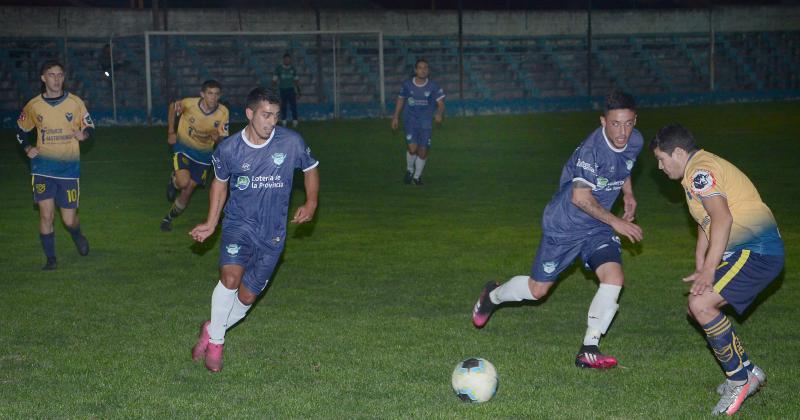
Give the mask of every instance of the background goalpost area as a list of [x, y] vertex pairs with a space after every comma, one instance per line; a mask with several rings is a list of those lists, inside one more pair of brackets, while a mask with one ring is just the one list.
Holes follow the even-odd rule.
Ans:
[[222, 102], [230, 108], [232, 121], [244, 121], [244, 103], [248, 92], [256, 86], [271, 87], [274, 69], [280, 64], [285, 53], [290, 53], [299, 75], [302, 94], [298, 100], [300, 119], [325, 119], [345, 117], [377, 117], [385, 115], [386, 111], [383, 53], [383, 36], [380, 32], [323, 31], [299, 32], [180, 32], [148, 31], [144, 33], [147, 116], [149, 123], [165, 121], [168, 103], [182, 97], [197, 96], [202, 82], [208, 79], [217, 79], [223, 86]]

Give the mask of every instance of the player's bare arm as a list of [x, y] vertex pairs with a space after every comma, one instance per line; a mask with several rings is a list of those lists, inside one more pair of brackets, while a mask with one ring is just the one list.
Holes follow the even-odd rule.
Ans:
[[695, 254], [695, 260], [696, 266], [695, 270], [699, 272], [703, 267], [705, 262], [706, 254], [709, 244], [708, 239], [705, 234], [705, 233], [699, 225], [697, 227], [697, 238]]
[[395, 110], [392, 120], [391, 125], [392, 130], [397, 130], [399, 126], [399, 122], [400, 114], [404, 106], [405, 98], [398, 97], [396, 101]]
[[434, 116], [434, 120], [437, 124], [441, 124], [443, 120], [443, 115], [445, 108], [444, 100], [442, 99], [441, 99], [437, 101], [437, 109]]
[[642, 240], [643, 236], [642, 230], [639, 226], [615, 216], [599, 204], [592, 194], [591, 186], [578, 181], [573, 183], [572, 196], [572, 203], [591, 216], [600, 221], [609, 225], [618, 233], [626, 237], [632, 242], [637, 242]]
[[622, 187], [623, 201], [624, 206], [624, 211], [622, 219], [629, 222], [633, 222], [635, 219], [635, 213], [637, 206], [637, 202], [634, 195], [631, 177], [626, 178]]
[[208, 217], [206, 222], [198, 225], [189, 233], [192, 238], [198, 242], [202, 242], [207, 238], [214, 233], [227, 197], [228, 191], [227, 192], [228, 183], [214, 178], [211, 185], [209, 195], [209, 208]]
[[703, 205], [711, 220], [708, 228], [710, 231], [708, 245], [703, 265], [701, 269], [683, 279], [686, 282], [694, 282], [690, 292], [694, 295], [702, 295], [704, 292], [712, 290], [713, 286], [715, 270], [721, 261], [728, 242], [733, 221], [733, 218], [728, 207], [726, 198], [722, 196], [703, 197], [702, 201]]
[[173, 145], [176, 143], [176, 129], [175, 124], [176, 114], [180, 114], [180, 103], [176, 101], [169, 104], [167, 115], [168, 115], [168, 135], [167, 140], [168, 144]]
[[304, 173], [304, 185], [306, 193], [306, 202], [297, 209], [291, 222], [297, 224], [307, 222], [313, 219], [318, 203], [319, 181], [319, 173], [317, 167]]

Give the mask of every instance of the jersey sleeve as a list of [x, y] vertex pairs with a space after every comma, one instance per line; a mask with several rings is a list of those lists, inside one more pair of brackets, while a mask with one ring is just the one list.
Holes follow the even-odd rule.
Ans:
[[318, 166], [319, 162], [313, 157], [310, 147], [307, 146], [305, 142], [302, 138], [298, 137], [298, 140], [296, 146], [299, 149], [297, 154], [297, 158], [295, 164], [295, 168], [300, 168], [304, 173]]
[[722, 189], [720, 183], [720, 177], [722, 173], [721, 167], [717, 163], [710, 160], [705, 160], [696, 164], [691, 170], [691, 174], [690, 178], [691, 182], [691, 192], [702, 199], [714, 196], [721, 196], [726, 197], [727, 195]]
[[182, 115], [184, 113], [192, 106], [192, 102], [191, 98], [185, 98], [176, 103], [179, 105], [177, 106], [175, 111], [178, 116]]
[[445, 97], [446, 96], [442, 88], [437, 84], [435, 87], [436, 87], [435, 99], [437, 102], [443, 100]]
[[411, 93], [409, 88], [408, 87], [407, 83], [403, 82], [401, 85], [400, 92], [399, 90], [398, 96], [402, 98], [407, 98], [411, 96]]
[[221, 123], [218, 128], [219, 133], [222, 138], [229, 136], [229, 110], [221, 104], [223, 112], [223, 117]]
[[20, 129], [26, 133], [31, 131], [35, 126], [35, 114], [30, 103], [24, 107], [17, 120], [17, 124]]
[[293, 77], [294, 81], [299, 81], [299, 79], [300, 79], [297, 71], [295, 67], [293, 65], [292, 67]]
[[80, 129], [82, 131], [88, 128], [94, 129], [95, 127], [94, 123], [83, 101], [78, 101], [79, 111], [82, 116], [80, 124], [81, 124]]
[[227, 182], [231, 176], [227, 161], [225, 160], [223, 152], [224, 148], [218, 146], [212, 155], [212, 164], [214, 168], [215, 177], [220, 181]]
[[596, 155], [591, 147], [584, 147], [583, 144], [575, 154], [576, 158], [574, 159], [573, 166], [571, 170], [572, 178], [572, 182], [581, 182], [588, 185], [593, 189], [597, 189], [597, 183], [598, 179], [597, 170], [599, 163]]

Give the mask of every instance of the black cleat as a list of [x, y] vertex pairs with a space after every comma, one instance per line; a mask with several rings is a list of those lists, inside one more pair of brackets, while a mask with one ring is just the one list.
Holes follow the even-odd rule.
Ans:
[[161, 231], [164, 232], [168, 232], [172, 231], [171, 221], [165, 218], [166, 219], [162, 219], [160, 226]]
[[47, 271], [55, 270], [57, 266], [57, 261], [55, 257], [48, 257], [46, 263], [42, 268], [42, 270]]
[[88, 240], [85, 236], [81, 235], [75, 240], [75, 244], [79, 254], [82, 256], [85, 256], [89, 254], [89, 244]]
[[413, 176], [413, 173], [409, 171], [407, 171], [404, 177], [404, 183], [407, 184], [411, 184]]
[[476, 328], [481, 328], [488, 322], [489, 318], [497, 305], [492, 302], [489, 295], [495, 289], [499, 286], [495, 281], [488, 281], [484, 287], [478, 300], [474, 306], [472, 316], [474, 324]]
[[413, 183], [418, 186], [420, 186], [424, 185], [424, 183], [421, 177], [419, 178], [413, 178]]
[[167, 186], [166, 193], [167, 202], [172, 203], [174, 202], [176, 198], [178, 193], [178, 189], [175, 186], [172, 178], [171, 176]]

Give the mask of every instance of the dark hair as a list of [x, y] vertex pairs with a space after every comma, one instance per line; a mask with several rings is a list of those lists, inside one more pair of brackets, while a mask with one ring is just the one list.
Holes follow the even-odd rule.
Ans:
[[416, 68], [419, 63], [424, 62], [424, 63], [429, 65], [429, 62], [424, 58], [418, 58], [415, 63], [414, 67]]
[[261, 102], [265, 102], [276, 105], [280, 105], [280, 98], [273, 90], [261, 87], [259, 87], [250, 91], [247, 97], [246, 103], [246, 107], [256, 112]]
[[680, 148], [689, 153], [697, 150], [695, 139], [690, 131], [678, 123], [671, 123], [661, 128], [656, 135], [650, 142], [650, 149], [654, 151], [657, 147], [666, 154], [671, 155], [676, 148]]
[[201, 86], [201, 91], [205, 91], [212, 88], [222, 89], [222, 88], [221, 84], [217, 81], [213, 79], [209, 79], [209, 80], [204, 81]]
[[635, 112], [636, 105], [633, 96], [619, 89], [615, 89], [607, 95], [605, 99], [604, 114], [608, 114], [609, 111], [619, 109], [628, 109]]
[[[64, 72], [65, 70], [64, 65], [60, 61], [56, 60], [48, 60], [43, 62], [40, 68], [40, 75], [44, 75], [47, 70], [54, 67], [59, 66]], [[46, 84], [42, 81], [40, 88], [41, 93], [46, 93]]]
[[291, 54], [287, 52], [283, 55], [283, 58], [291, 58]]

